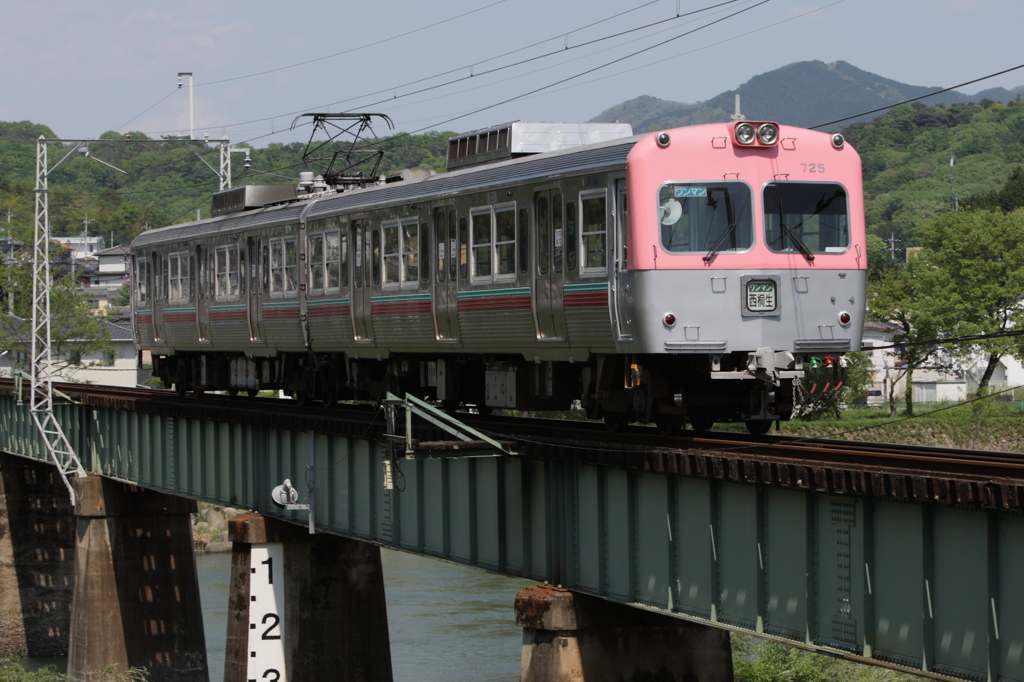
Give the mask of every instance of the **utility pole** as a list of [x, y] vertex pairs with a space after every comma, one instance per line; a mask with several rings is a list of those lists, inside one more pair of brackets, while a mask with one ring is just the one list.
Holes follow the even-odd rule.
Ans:
[[951, 178], [951, 201], [954, 212], [958, 212], [958, 203], [955, 191], [955, 178], [954, 171], [955, 157], [951, 156], [950, 160]]
[[883, 241], [888, 243], [890, 247], [890, 251], [891, 259], [895, 260], [895, 256], [896, 244], [902, 242], [902, 239], [896, 238], [894, 232], [891, 232], [891, 237]]
[[178, 88], [182, 88], [182, 77], [187, 76], [189, 80], [189, 104], [190, 126], [189, 140], [194, 139], [194, 129], [193, 86], [193, 74], [190, 72], [178, 72]]

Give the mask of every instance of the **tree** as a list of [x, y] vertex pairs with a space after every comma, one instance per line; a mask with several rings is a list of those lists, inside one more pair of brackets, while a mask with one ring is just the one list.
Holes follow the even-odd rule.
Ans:
[[[1021, 296], [1024, 291], [1024, 209], [1007, 213], [984, 211], [949, 212], [924, 221], [918, 227], [925, 246], [910, 262], [918, 296], [914, 306], [917, 323], [939, 338], [997, 334], [1024, 329], [1024, 308], [1021, 304]], [[980, 352], [989, 356], [977, 389], [978, 398], [983, 396], [1001, 358], [1007, 354], [1024, 360], [1024, 336], [1009, 336], [957, 344], [950, 348], [956, 356], [965, 358]]]
[[893, 341], [897, 348], [885, 354], [892, 359], [892, 368], [886, 367], [886, 388], [891, 417], [896, 415], [895, 389], [900, 380], [906, 378], [905, 411], [907, 416], [913, 416], [912, 390], [913, 374], [916, 369], [939, 368], [935, 354], [938, 348], [933, 342], [937, 334], [931, 319], [921, 313], [921, 302], [930, 292], [920, 290], [924, 280], [919, 274], [922, 268], [929, 267], [917, 257], [911, 257], [906, 265], [892, 269], [883, 276], [869, 284], [868, 296], [869, 316], [879, 321], [894, 324], [898, 330], [894, 335]]

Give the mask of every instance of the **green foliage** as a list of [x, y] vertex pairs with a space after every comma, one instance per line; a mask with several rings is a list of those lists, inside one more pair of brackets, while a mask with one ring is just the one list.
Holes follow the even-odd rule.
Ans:
[[[815, 358], [809, 367], [805, 366], [805, 374], [797, 388], [797, 397], [798, 407], [793, 417], [803, 420], [811, 420], [829, 418], [840, 419], [843, 407], [862, 394], [872, 382], [871, 373], [871, 360], [867, 353], [859, 352], [845, 354], [845, 378], [840, 389], [835, 390], [837, 375], [842, 381], [843, 373], [841, 366], [838, 373], [831, 367], [826, 366], [823, 358]], [[824, 392], [827, 384], [828, 391]]]
[[[219, 148], [199, 142], [153, 141], [141, 133], [131, 133], [131, 142], [110, 143], [128, 137], [109, 131], [88, 146], [89, 156], [74, 152], [50, 174], [49, 213], [53, 235], [81, 235], [86, 217], [90, 219], [89, 232], [108, 237], [107, 247], [128, 242], [147, 227], [157, 227], [195, 219], [197, 215], [209, 217], [210, 195], [219, 188], [219, 180], [206, 164], [219, 166]], [[0, 228], [6, 227], [7, 210], [13, 212], [12, 222], [31, 228], [34, 215], [34, 172], [37, 137], [56, 138], [48, 128], [28, 122], [0, 123]], [[250, 149], [251, 167], [247, 169], [234, 158], [233, 184], [295, 184], [300, 171], [307, 170], [301, 161], [305, 143], [273, 144], [263, 149]], [[427, 168], [443, 173], [449, 132], [431, 132], [420, 135], [398, 135], [380, 139], [386, 153], [379, 173], [388, 174], [407, 168]], [[47, 150], [51, 167], [71, 149], [54, 143]], [[357, 169], [370, 175], [373, 166], [365, 163]], [[126, 172], [121, 174], [97, 159]]]
[[[1022, 328], [1024, 313], [1019, 302], [1024, 286], [1024, 209], [1008, 213], [973, 211], [950, 212], [922, 222], [919, 227], [924, 244], [922, 251], [907, 263], [920, 295], [914, 303], [914, 312], [921, 325], [932, 330], [933, 338], [947, 338], [981, 334], [990, 335]], [[996, 364], [1004, 354], [1024, 359], [1024, 336], [989, 339], [952, 346], [953, 354], [963, 357], [979, 352], [989, 356], [988, 365], [979, 383], [979, 395], [983, 395]]]
[[900, 106], [868, 123], [855, 123], [842, 131], [861, 156], [864, 170], [865, 212], [869, 233], [887, 239], [894, 237], [901, 240], [899, 247], [920, 246], [922, 238], [914, 226], [920, 219], [933, 217], [951, 209], [953, 192], [950, 158], [955, 157], [955, 190], [963, 205], [990, 208], [1024, 200], [1024, 177], [1006, 182], [1024, 161], [1024, 103], [1013, 102], [1008, 106], [997, 104], [965, 104], [926, 106], [920, 104]]
[[732, 633], [734, 675], [736, 682], [833, 682], [840, 680], [847, 682], [911, 682], [917, 678], [908, 674], [880, 667], [859, 664], [813, 652], [804, 651], [783, 643], [760, 640]]
[[69, 678], [58, 672], [54, 666], [46, 666], [35, 671], [29, 672], [22, 668], [16, 655], [0, 658], [0, 682], [67, 682]]

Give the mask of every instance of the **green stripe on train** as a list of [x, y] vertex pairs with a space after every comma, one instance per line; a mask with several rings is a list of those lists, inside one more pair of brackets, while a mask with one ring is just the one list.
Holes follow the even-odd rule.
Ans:
[[531, 291], [530, 287], [518, 287], [514, 288], [492, 289], [458, 292], [458, 299], [468, 298], [501, 296], [522, 295], [529, 295]]

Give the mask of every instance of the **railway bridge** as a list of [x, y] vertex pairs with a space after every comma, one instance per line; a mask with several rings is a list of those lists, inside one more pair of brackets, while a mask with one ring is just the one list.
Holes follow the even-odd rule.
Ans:
[[687, 436], [665, 440], [640, 427], [614, 437], [593, 424], [464, 416], [498, 443], [469, 435], [456, 440], [437, 419], [389, 419], [385, 412], [355, 407], [311, 411], [283, 401], [212, 396], [182, 400], [161, 392], [58, 386], [72, 399], [54, 409], [89, 475], [74, 481], [79, 500], [74, 510], [37, 434], [19, 386], [0, 384], [0, 651], [69, 656], [69, 673], [88, 680], [108, 662], [147, 666], [153, 680], [203, 680], [221, 675], [207, 669], [188, 518], [197, 500], [254, 510], [232, 522], [233, 556], [225, 680], [391, 679], [380, 547], [388, 547], [538, 581], [516, 597], [516, 621], [524, 627], [523, 680], [667, 679], [731, 680], [729, 631], [750, 633], [833, 655], [944, 679], [1024, 682], [1024, 513], [1024, 468], [1014, 455], [820, 441]]

